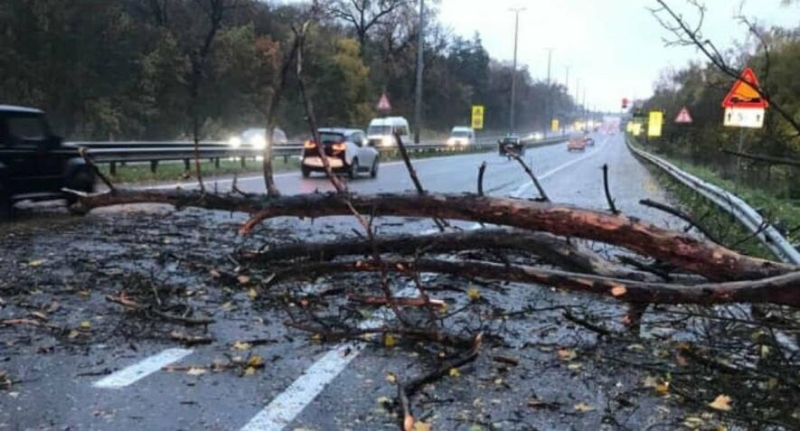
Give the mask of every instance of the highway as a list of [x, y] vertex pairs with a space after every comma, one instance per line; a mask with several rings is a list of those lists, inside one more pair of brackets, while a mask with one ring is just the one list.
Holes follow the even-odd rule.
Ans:
[[[156, 341], [137, 341], [135, 350], [124, 344], [101, 344], [45, 355], [25, 350], [6, 356], [5, 369], [25, 379], [12, 396], [0, 394], [0, 429], [149, 430], [397, 430], [391, 415], [376, 403], [380, 397], [394, 398], [395, 390], [384, 378], [389, 370], [404, 376], [420, 369], [413, 354], [344, 344], [312, 343], [303, 333], [285, 328], [283, 309], [253, 309], [244, 293], [232, 294], [225, 312], [214, 311], [217, 322], [209, 327], [209, 334], [217, 340], [211, 345], [187, 348]], [[530, 348], [523, 352], [521, 365], [503, 377], [505, 385], [498, 384], [491, 359], [483, 358], [455, 384], [445, 381], [436, 386], [437, 400], [428, 400], [423, 411], [441, 429], [473, 430], [471, 424], [499, 422], [506, 429], [601, 429], [603, 414], [565, 415], [580, 400], [603, 408], [608, 392], [638, 386], [637, 376], [615, 376], [612, 372], [587, 363], [598, 378], [589, 379], [553, 365], [552, 353]], [[612, 194], [622, 212], [657, 224], [677, 226], [675, 220], [637, 204], [639, 199], [669, 200], [646, 169], [632, 156], [619, 135], [594, 135], [597, 144], [583, 152], [568, 153], [564, 143], [529, 150], [525, 156], [553, 201], [606, 210], [601, 165], [609, 165]], [[529, 199], [537, 195], [529, 179], [517, 163], [500, 157], [494, 152], [413, 161], [425, 189], [438, 192], [475, 191], [479, 164], [487, 162], [484, 188], [487, 194]], [[248, 352], [262, 356], [267, 365], [254, 376], [239, 377], [235, 372], [205, 373], [198, 376], [160, 370], [167, 365], [207, 364], [230, 355], [248, 355], [230, 348], [237, 340], [268, 339]], [[349, 235], [357, 225], [349, 216], [312, 221], [287, 218], [268, 221], [263, 229], [270, 232], [292, 231], [295, 238], [331, 239]], [[366, 177], [348, 183], [350, 190], [360, 193], [394, 192], [413, 189], [404, 164], [397, 162], [382, 164], [377, 180]], [[518, 329], [527, 335], [515, 337], [505, 353], [518, 356], [523, 343], [567, 343], [563, 331], [546, 332], [547, 322], [525, 323]], [[295, 172], [277, 175], [277, 185], [285, 195], [332, 190], [322, 175], [304, 179]], [[579, 301], [572, 295], [553, 294], [549, 289], [523, 290], [510, 294], [509, 301], [542, 305]], [[388, 218], [379, 222], [379, 233], [394, 232], [417, 233], [431, 231], [435, 225], [427, 220], [399, 220]], [[655, 401], [643, 404], [626, 418], [638, 427], [659, 414]], [[533, 410], [527, 402], [535, 397], [557, 400], [564, 410]], [[256, 176], [240, 179], [237, 186], [246, 192], [263, 193], [263, 179]], [[89, 216], [95, 220], [136, 216], [125, 209], [102, 209]], [[199, 223], [209, 218], [203, 211], [186, 210]], [[225, 220], [237, 223], [245, 219], [244, 215], [226, 215]], [[231, 187], [227, 178], [215, 184], [221, 191]], [[607, 304], [608, 309], [619, 311], [617, 304]]]

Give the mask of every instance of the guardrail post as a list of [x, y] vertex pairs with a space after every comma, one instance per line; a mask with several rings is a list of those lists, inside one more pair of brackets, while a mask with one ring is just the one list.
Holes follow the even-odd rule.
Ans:
[[114, 176], [116, 176], [117, 171], [116, 170], [116, 162], [112, 162], [114, 161], [110, 162], [110, 166], [109, 170], [111, 175]]
[[220, 158], [214, 158], [214, 163], [215, 169], [219, 169], [220, 167]]
[[288, 164], [289, 160], [289, 155], [287, 154], [286, 153], [283, 157], [284, 164]]
[[190, 169], [190, 161], [189, 159], [185, 159], [183, 160], [184, 164], [184, 170], [188, 172]]
[[151, 173], [156, 173], [159, 161], [157, 160], [151, 160], [150, 163], [150, 169]]
[[242, 156], [240, 159], [240, 163], [242, 168], [245, 168], [246, 166], [246, 157]]

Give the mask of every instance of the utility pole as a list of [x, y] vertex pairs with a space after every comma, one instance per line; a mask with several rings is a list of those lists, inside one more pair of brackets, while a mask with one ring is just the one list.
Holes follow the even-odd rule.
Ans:
[[552, 53], [555, 48], [546, 48], [548, 52], [547, 75], [547, 92], [546, 97], [545, 118], [544, 137], [546, 137], [552, 120], [552, 114], [551, 110], [552, 106], [551, 68]]
[[584, 130], [586, 130], [587, 129], [586, 124], [588, 120], [587, 116], [586, 101], [586, 88], [584, 85], [583, 92], [582, 102], [583, 112]]
[[[564, 85], [567, 98], [567, 102], [569, 99], [570, 90], [569, 83], [569, 75], [570, 67], [568, 64], [566, 67], [566, 72], [565, 81]], [[564, 117], [562, 119], [562, 134], [563, 136], [566, 132], [566, 119], [567, 121], [566, 113], [564, 113]]]
[[519, 14], [527, 9], [523, 7], [524, 8], [512, 8], [509, 10], [515, 13], [515, 25], [514, 48], [513, 62], [512, 81], [510, 108], [510, 133], [515, 133], [515, 110], [516, 92], [517, 70], [518, 33], [519, 27]]
[[574, 102], [575, 108], [573, 111], [573, 114], [577, 114], [578, 118], [578, 121], [580, 121], [581, 108], [580, 105], [580, 78], [576, 79], [576, 85]]
[[419, 144], [422, 125], [422, 101], [423, 85], [424, 51], [424, 0], [420, 0], [418, 37], [417, 50], [417, 67], [416, 86], [415, 109], [415, 125], [414, 142]]

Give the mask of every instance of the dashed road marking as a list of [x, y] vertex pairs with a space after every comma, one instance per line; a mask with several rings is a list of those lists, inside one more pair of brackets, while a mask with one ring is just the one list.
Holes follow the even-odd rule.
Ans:
[[93, 386], [97, 388], [110, 389], [116, 389], [128, 386], [162, 369], [163, 367], [178, 361], [191, 354], [194, 350], [175, 348], [169, 348], [157, 354], [146, 358], [117, 372], [113, 373], [94, 383]]

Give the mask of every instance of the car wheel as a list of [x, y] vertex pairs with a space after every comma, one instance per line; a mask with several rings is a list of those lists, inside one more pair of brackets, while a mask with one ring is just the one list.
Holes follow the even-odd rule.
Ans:
[[[72, 177], [69, 182], [69, 188], [86, 193], [93, 193], [95, 189], [95, 176], [88, 166], [77, 171]], [[66, 193], [65, 198], [69, 207], [78, 201], [79, 197], [71, 193]]]
[[348, 173], [350, 179], [354, 179], [358, 177], [359, 163], [357, 158], [354, 158], [351, 164], [350, 169]]
[[370, 177], [372, 178], [376, 178], [378, 173], [379, 167], [379, 159], [376, 157], [374, 160], [373, 165], [370, 172]]
[[305, 167], [301, 167], [301, 173], [303, 178], [309, 178], [311, 173], [310, 169], [309, 169]]

